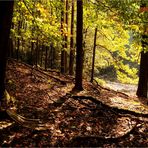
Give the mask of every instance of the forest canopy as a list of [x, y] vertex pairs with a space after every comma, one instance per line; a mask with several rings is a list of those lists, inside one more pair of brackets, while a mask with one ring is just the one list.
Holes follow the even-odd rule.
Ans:
[[[89, 79], [91, 74], [93, 43], [95, 28], [97, 28], [96, 53], [95, 64], [95, 76], [97, 81], [99, 76], [108, 79], [112, 78], [113, 80], [117, 80], [124, 83], [137, 83], [138, 77], [139, 55], [142, 49], [141, 44], [141, 34], [143, 34], [146, 24], [146, 17], [147, 13], [141, 12], [140, 9], [141, 1], [134, 0], [84, 0], [83, 9], [83, 35], [84, 57], [84, 77]], [[60, 60], [62, 54], [61, 50], [66, 52], [65, 65], [65, 71], [67, 74], [69, 67], [70, 53], [71, 47], [75, 51], [76, 44], [75, 35], [76, 29], [76, 4], [72, 11], [72, 0], [67, 1], [57, 0], [39, 0], [35, 1], [31, 0], [23, 0], [19, 1], [15, 1], [15, 4], [13, 18], [13, 23], [11, 31], [11, 45], [15, 48], [11, 48], [10, 55], [18, 59], [20, 59], [34, 65], [47, 68], [52, 68], [60, 70], [61, 64]], [[70, 46], [71, 38], [73, 38], [73, 47]], [[71, 22], [72, 18], [72, 13], [74, 13], [73, 23]], [[71, 34], [71, 25], [73, 28], [73, 34]], [[147, 1], [142, 1], [145, 5]], [[105, 71], [111, 71], [108, 73]]]

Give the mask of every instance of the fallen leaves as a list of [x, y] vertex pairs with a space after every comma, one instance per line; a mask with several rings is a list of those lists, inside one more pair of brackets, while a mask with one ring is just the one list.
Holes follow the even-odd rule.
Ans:
[[[25, 147], [23, 146], [32, 147], [56, 147], [60, 146], [64, 147], [67, 146], [71, 147], [76, 146], [83, 146], [87, 147], [94, 146], [111, 147], [138, 146], [138, 144], [141, 146], [146, 146], [148, 143], [146, 138], [148, 126], [146, 122], [144, 123], [141, 121], [138, 122], [131, 118], [126, 116], [119, 115], [109, 108], [107, 108], [104, 106], [97, 104], [88, 98], [82, 99], [78, 97], [74, 98], [71, 96], [90, 96], [96, 98], [106, 104], [117, 103], [123, 106], [128, 100], [128, 97], [107, 89], [102, 89], [101, 87], [97, 86], [85, 81], [83, 83], [85, 90], [71, 95], [71, 91], [74, 85], [73, 83], [73, 79], [67, 76], [61, 75], [54, 72], [55, 78], [49, 76], [54, 74], [49, 71], [50, 75], [42, 73], [39, 71], [33, 70], [27, 66], [23, 64], [12, 61], [9, 62], [7, 73], [7, 80], [12, 79], [16, 87], [15, 91], [12, 90], [9, 83], [7, 84], [7, 88], [10, 94], [16, 98], [17, 108], [16, 112], [28, 118], [34, 119], [38, 118], [44, 126], [38, 126], [35, 130], [26, 128], [21, 126], [17, 124], [13, 127], [10, 125], [0, 130], [1, 137], [0, 138], [0, 146], [17, 147]], [[84, 136], [83, 140], [75, 138], [83, 137]], [[115, 98], [113, 103], [110, 98]], [[121, 99], [125, 97], [125, 102]], [[106, 141], [108, 137], [111, 141]], [[133, 106], [138, 104], [139, 103], [134, 103]], [[65, 83], [61, 83], [61, 81], [65, 81]], [[128, 106], [131, 103], [130, 100]], [[7, 123], [1, 123], [4, 125]], [[125, 135], [125, 137], [121, 137]]]

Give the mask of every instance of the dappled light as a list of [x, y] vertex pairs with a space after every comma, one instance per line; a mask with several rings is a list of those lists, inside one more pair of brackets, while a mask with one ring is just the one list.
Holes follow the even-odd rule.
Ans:
[[148, 147], [148, 49], [148, 28], [147, 20], [148, 18], [148, 0], [45, 0], [22, 0], [18, 1], [12, 0], [10, 1], [0, 1], [0, 147], [106, 147]]

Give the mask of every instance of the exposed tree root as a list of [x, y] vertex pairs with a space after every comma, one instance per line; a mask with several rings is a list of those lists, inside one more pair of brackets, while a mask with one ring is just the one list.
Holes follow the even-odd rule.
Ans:
[[[108, 106], [109, 105], [104, 104], [100, 101], [95, 98], [94, 98], [90, 96], [79, 96], [67, 94], [65, 99], [63, 97], [62, 100], [63, 98], [65, 102], [66, 97], [67, 98], [70, 97], [74, 99], [86, 99], [90, 100], [103, 108], [104, 108], [108, 109], [112, 111], [118, 115], [123, 117], [124, 116], [129, 117], [134, 120], [139, 121], [139, 120], [142, 121], [148, 122], [148, 114], [141, 114], [131, 111], [117, 108]], [[7, 109], [7, 112], [10, 117], [16, 122], [23, 126], [24, 127], [25, 127], [35, 130], [45, 130], [50, 129], [50, 123], [44, 123], [39, 119], [32, 119], [26, 118], [18, 114], [12, 109]], [[58, 104], [58, 106], [64, 102], [62, 102], [53, 102]], [[105, 136], [104, 139], [108, 140], [113, 138], [105, 138]], [[130, 133], [131, 132], [127, 132], [127, 134], [126, 135]], [[97, 137], [99, 138], [103, 138], [103, 137]], [[94, 135], [93, 137], [95, 137]], [[131, 130], [132, 132], [132, 129]]]
[[75, 138], [72, 140], [84, 140], [82, 141], [86, 140], [85, 141], [92, 139], [90, 138], [94, 139], [94, 138], [98, 140], [102, 140], [100, 141], [103, 142], [114, 143], [120, 141], [125, 138], [129, 137], [129, 135], [133, 133], [137, 126], [136, 122], [133, 127], [127, 132], [123, 135], [115, 137], [110, 136], [110, 137], [99, 136], [95, 135], [87, 136], [79, 135]]
[[11, 109], [7, 109], [7, 112], [10, 117], [17, 123], [22, 126], [30, 129], [41, 131], [41, 130], [45, 130], [50, 129], [51, 125], [50, 127], [51, 124], [45, 123], [43, 123], [39, 120], [41, 119], [32, 119], [26, 118], [18, 114], [14, 111]]
[[95, 98], [94, 98], [90, 96], [81, 96], [71, 95], [72, 98], [77, 99], [86, 99], [90, 100], [100, 106], [107, 109], [111, 110], [115, 113], [122, 116], [126, 116], [136, 120], [144, 121], [148, 122], [148, 114], [144, 114], [135, 112], [133, 111], [122, 109], [115, 107], [114, 107], [104, 104], [100, 101]]

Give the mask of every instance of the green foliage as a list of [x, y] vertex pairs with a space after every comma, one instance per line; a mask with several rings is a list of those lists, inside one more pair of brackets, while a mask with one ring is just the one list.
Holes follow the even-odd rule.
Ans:
[[[91, 64], [94, 33], [94, 29], [97, 25], [98, 29], [97, 42], [97, 47], [95, 63], [96, 69], [104, 68], [113, 65], [116, 70], [117, 75], [117, 79], [122, 82], [130, 83], [133, 82], [137, 82], [137, 77], [138, 65], [139, 59], [138, 59], [140, 51], [142, 50], [141, 45], [141, 34], [143, 31], [143, 27], [141, 23], [141, 15], [139, 12], [140, 7], [140, 3], [136, 1], [132, 0], [105, 0], [101, 1], [97, 0], [91, 0], [89, 3], [85, 4], [84, 23], [84, 30], [87, 30], [84, 36], [86, 58], [85, 59], [85, 65], [91, 69]], [[84, 70], [87, 71], [87, 69]]]
[[[13, 20], [14, 26], [14, 28], [12, 28], [12, 36], [18, 37], [20, 36], [25, 40], [27, 41], [32, 40], [36, 43], [37, 37], [39, 41], [44, 43], [50, 45], [51, 42], [55, 43], [55, 40], [58, 41], [60, 40], [60, 34], [59, 29], [60, 25], [59, 18], [57, 18], [57, 16], [60, 12], [56, 11], [58, 12], [53, 11], [60, 5], [55, 5], [55, 2], [51, 1], [45, 1], [48, 2], [42, 1], [43, 2], [37, 1], [28, 0], [26, 1], [20, 1], [15, 3], [15, 8]], [[18, 25], [18, 21], [21, 21], [21, 26], [19, 26]]]
[[98, 79], [100, 78], [96, 77], [94, 78], [97, 83], [102, 86], [105, 86], [106, 84], [106, 82], [102, 79]]
[[[92, 63], [92, 54], [94, 34], [94, 30], [97, 26], [98, 31], [97, 34], [97, 45], [96, 49], [95, 70], [96, 75], [98, 69], [106, 68], [112, 65], [116, 71], [117, 79], [125, 83], [125, 80], [130, 83], [136, 81], [138, 76], [137, 75], [139, 60], [139, 53], [143, 50], [141, 46], [141, 36], [144, 32], [145, 24], [146, 19], [147, 21], [147, 13], [143, 12], [141, 14], [139, 10], [140, 8], [141, 2], [136, 0], [84, 0], [84, 6], [83, 21], [84, 23], [83, 27], [84, 41], [84, 53], [85, 57], [84, 62], [84, 76], [89, 77], [90, 75]], [[13, 20], [13, 26], [11, 30], [11, 35], [13, 39], [19, 39], [25, 44], [21, 45], [21, 50], [25, 53], [29, 52], [26, 56], [30, 54], [30, 42], [39, 43], [43, 45], [50, 46], [52, 43], [57, 53], [57, 60], [60, 64], [60, 51], [63, 50], [62, 44], [63, 46], [65, 43], [61, 34], [61, 14], [62, 10], [65, 6], [61, 0], [42, 0], [38, 1], [28, 0], [21, 1], [15, 1], [15, 8]], [[63, 25], [63, 34], [68, 37], [68, 43], [71, 35], [70, 32], [70, 25], [66, 26], [65, 22]], [[70, 23], [70, 17], [71, 9], [69, 9], [69, 25]], [[69, 55], [69, 46], [65, 49]], [[71, 0], [69, 0], [69, 5], [71, 8]], [[75, 24], [76, 22], [76, 13], [75, 14]], [[147, 1], [141, 1], [147, 4]], [[74, 10], [76, 11], [76, 5]], [[45, 55], [45, 50], [43, 50], [43, 51]], [[75, 32], [77, 30], [74, 28]]]

